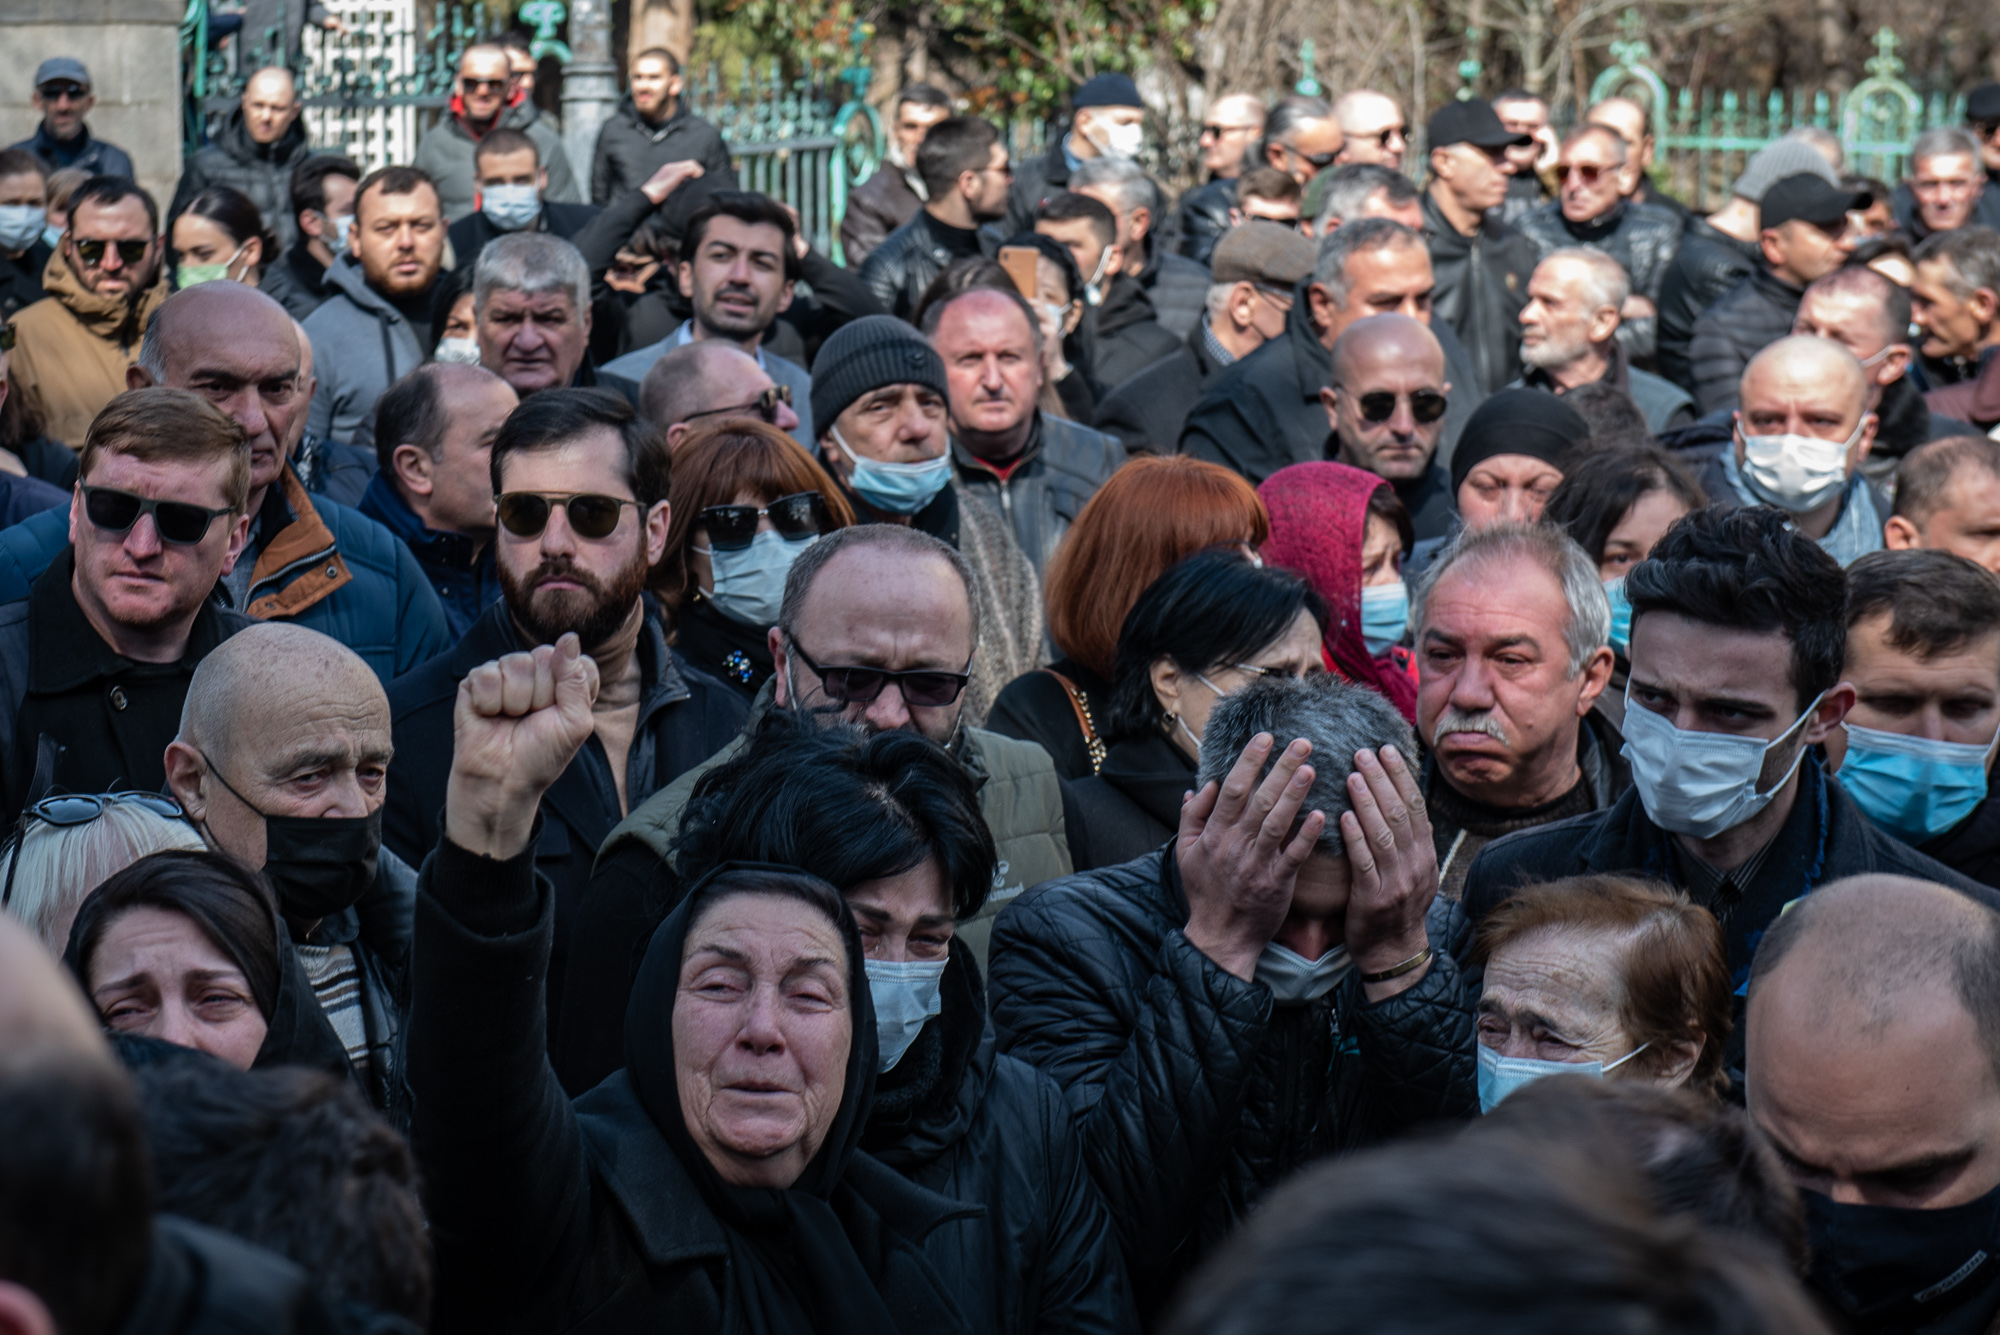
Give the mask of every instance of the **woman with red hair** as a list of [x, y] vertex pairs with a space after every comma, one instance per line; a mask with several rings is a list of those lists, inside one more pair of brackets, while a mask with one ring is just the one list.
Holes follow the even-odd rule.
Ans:
[[1082, 779], [1098, 772], [1104, 758], [1103, 717], [1123, 622], [1143, 592], [1164, 572], [1187, 555], [1217, 545], [1236, 545], [1253, 552], [1271, 533], [1264, 506], [1246, 479], [1228, 469], [1188, 457], [1138, 457], [1115, 472], [1083, 508], [1050, 561], [1044, 581], [1047, 625], [1059, 657], [1049, 668], [1029, 672], [1003, 687], [985, 721], [987, 729], [1044, 746], [1063, 778]]
[[1400, 567], [1414, 541], [1411, 521], [1388, 481], [1372, 473], [1331, 461], [1291, 465], [1272, 474], [1257, 490], [1270, 516], [1271, 536], [1261, 551], [1265, 561], [1303, 574], [1327, 607], [1323, 646], [1328, 667], [1348, 680], [1375, 688], [1414, 723], [1417, 689], [1414, 659], [1400, 644], [1407, 628], [1408, 598]]

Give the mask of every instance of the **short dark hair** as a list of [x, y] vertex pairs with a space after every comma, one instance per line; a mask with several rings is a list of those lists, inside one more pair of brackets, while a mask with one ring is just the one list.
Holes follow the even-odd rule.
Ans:
[[665, 62], [670, 76], [680, 74], [682, 67], [678, 58], [667, 48], [655, 46], [645, 49], [632, 58], [631, 64], [635, 65], [642, 60], [653, 59]]
[[782, 205], [767, 195], [752, 191], [718, 190], [709, 194], [688, 216], [682, 235], [679, 254], [682, 260], [691, 262], [703, 240], [709, 223], [718, 216], [728, 216], [750, 225], [767, 225], [775, 227], [782, 233], [782, 251], [785, 279], [795, 281], [800, 277], [801, 263], [795, 249], [796, 228], [791, 216]]
[[1093, 235], [1101, 246], [1109, 246], [1116, 238], [1116, 216], [1109, 207], [1094, 197], [1063, 189], [1042, 200], [1035, 211], [1037, 220], [1060, 222], [1083, 220], [1091, 224]]
[[62, 1335], [107, 1335], [118, 1328], [146, 1277], [152, 1246], [154, 1200], [139, 1112], [129, 1080], [109, 1059], [41, 1045], [0, 1051], [0, 1279], [24, 1286], [42, 1301]]
[[417, 446], [434, 462], [440, 457], [444, 438], [450, 424], [437, 383], [436, 363], [427, 363], [402, 376], [385, 391], [375, 406], [375, 441], [379, 470], [392, 484], [395, 477], [393, 462], [395, 451], [403, 445]]
[[1599, 380], [1577, 386], [1560, 397], [1583, 418], [1590, 430], [1584, 450], [1592, 452], [1621, 447], [1643, 447], [1652, 444], [1653, 436], [1646, 418], [1628, 392], [1607, 381]]
[[362, 201], [372, 190], [384, 195], [409, 195], [427, 187], [442, 202], [435, 183], [427, 173], [415, 167], [396, 165], [376, 169], [362, 177], [357, 185], [354, 204], [357, 223]]
[[308, 211], [324, 213], [327, 205], [326, 177], [338, 175], [359, 183], [363, 174], [359, 165], [346, 156], [333, 154], [315, 154], [303, 160], [294, 168], [290, 183], [290, 203], [293, 215]]
[[509, 126], [499, 126], [486, 133], [476, 145], [474, 153], [474, 168], [476, 173], [479, 161], [484, 158], [527, 150], [532, 153], [537, 166], [541, 165], [540, 149], [532, 137], [520, 130]]
[[1489, 105], [1497, 105], [1504, 102], [1535, 101], [1547, 105], [1549, 100], [1544, 96], [1517, 85], [1508, 88], [1493, 96], [1489, 101]]
[[1979, 435], [1959, 435], [1928, 442], [1910, 451], [1898, 466], [1892, 514], [1921, 525], [1946, 504], [1959, 471], [1968, 468], [1980, 468], [2000, 479], [2000, 442]]
[[1816, 291], [1854, 295], [1865, 299], [1876, 320], [1885, 345], [1908, 344], [1912, 310], [1912, 298], [1909, 290], [1873, 268], [1851, 262], [1818, 279], [1807, 289], [1807, 296]]
[[1152, 663], [1165, 657], [1187, 672], [1204, 672], [1220, 663], [1239, 660], [1264, 648], [1284, 634], [1302, 610], [1310, 612], [1324, 629], [1328, 617], [1323, 603], [1303, 577], [1291, 571], [1259, 565], [1232, 547], [1197, 552], [1172, 565], [1141, 594], [1122, 624], [1114, 664], [1113, 685], [1101, 723], [1108, 741], [1158, 734], [1167, 719], [1149, 677]]
[[949, 108], [952, 100], [944, 91], [924, 81], [905, 86], [898, 94], [895, 100], [895, 105], [899, 110], [903, 105], [910, 104], [932, 107]]
[[843, 722], [821, 726], [791, 710], [770, 710], [744, 749], [699, 778], [683, 812], [673, 856], [682, 881], [691, 883], [712, 867], [728, 861], [760, 861], [799, 866], [846, 892], [863, 883], [898, 876], [935, 857], [950, 895], [952, 916], [963, 920], [979, 912], [991, 889], [998, 854], [978, 804], [977, 787], [962, 765], [925, 737], [901, 730], [873, 733]]
[[1245, 171], [1237, 180], [1234, 192], [1235, 202], [1241, 206], [1249, 197], [1254, 197], [1284, 202], [1297, 202], [1301, 200], [1303, 192], [1296, 179], [1288, 173], [1269, 166], [1259, 166]]
[[1641, 497], [1656, 491], [1668, 491], [1690, 510], [1701, 510], [1708, 502], [1699, 485], [1679, 459], [1654, 445], [1635, 448], [1617, 448], [1588, 454], [1567, 470], [1545, 504], [1542, 519], [1563, 529], [1594, 562], [1602, 562], [1608, 537]]
[[263, 248], [262, 265], [267, 267], [278, 260], [275, 236], [268, 229], [256, 205], [240, 191], [226, 185], [211, 185], [201, 190], [183, 206], [180, 216], [195, 216], [214, 223], [239, 247], [254, 238], [261, 240]]
[[1839, 682], [1845, 651], [1847, 584], [1844, 570], [1814, 541], [1797, 530], [1787, 515], [1767, 506], [1728, 508], [1711, 507], [1688, 514], [1668, 530], [1649, 556], [1629, 571], [1625, 586], [1635, 629], [1641, 617], [1655, 611], [1674, 612], [1698, 622], [1754, 632], [1783, 634], [1790, 642], [1791, 678], [1800, 709]]
[[136, 198], [141, 201], [147, 216], [149, 228], [157, 237], [160, 219], [158, 205], [150, 194], [127, 177], [101, 174], [88, 178], [70, 195], [68, 211], [71, 221], [70, 231], [74, 231], [76, 213], [86, 204], [94, 204], [104, 208], [114, 207], [127, 199]]
[[961, 115], [949, 117], [930, 128], [916, 154], [917, 172], [932, 198], [942, 198], [955, 189], [958, 178], [963, 172], [980, 170], [989, 166], [992, 146], [1000, 141], [999, 131], [988, 121], [978, 116]]
[[1947, 285], [1959, 298], [1966, 298], [1982, 288], [2000, 294], [2000, 235], [1993, 228], [1981, 225], [1968, 226], [1932, 234], [1917, 245], [1912, 254], [1913, 263], [1921, 264], [1937, 259], [1945, 260], [1951, 272], [1952, 280]]
[[610, 429], [620, 436], [626, 453], [625, 481], [640, 504], [648, 509], [668, 498], [670, 490], [670, 463], [662, 428], [642, 418], [622, 395], [597, 388], [556, 388], [532, 395], [510, 414], [496, 435], [490, 456], [491, 483], [496, 496], [505, 490], [502, 481], [505, 463], [511, 456], [560, 447], [598, 426]]
[[2000, 631], [2000, 579], [1976, 563], [1947, 551], [1930, 549], [1872, 551], [1853, 562], [1846, 570], [1849, 588], [1847, 623], [1850, 629], [1863, 620], [1887, 612], [1891, 617], [1886, 638], [1891, 648], [1924, 661], [1961, 650]]
[[1300, 95], [1282, 98], [1267, 112], [1263, 137], [1259, 144], [1257, 159], [1263, 161], [1269, 146], [1281, 143], [1289, 145], [1289, 136], [1294, 135], [1301, 125], [1312, 121], [1333, 119], [1333, 112], [1330, 104], [1320, 98]]
[[0, 178], [20, 175], [33, 174], [46, 182], [52, 168], [39, 155], [25, 149], [9, 148], [0, 151]]

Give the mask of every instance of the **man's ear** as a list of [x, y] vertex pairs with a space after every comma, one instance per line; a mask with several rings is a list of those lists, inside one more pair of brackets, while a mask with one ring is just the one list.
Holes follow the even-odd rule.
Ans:
[[198, 824], [206, 820], [205, 781], [207, 766], [195, 748], [177, 738], [167, 746], [164, 756], [167, 783], [174, 797], [190, 820]]
[[395, 482], [412, 495], [429, 496], [435, 488], [435, 463], [421, 447], [410, 444], [396, 446], [392, 453], [391, 462]]
[[670, 524], [671, 513], [669, 503], [661, 500], [648, 510], [645, 517], [646, 530], [645, 537], [648, 567], [656, 566], [664, 556]]
[[538, 169], [537, 178], [537, 190], [539, 194], [547, 195], [549, 177], [547, 169], [543, 167]]
[[1868, 458], [1876, 438], [1880, 420], [1876, 413], [1870, 412], [1864, 415], [1860, 424], [1861, 431], [1855, 447], [1855, 467], [1858, 468], [1862, 462]]
[[1912, 550], [1921, 548], [1923, 544], [1921, 532], [1911, 520], [1902, 515], [1892, 515], [1884, 524], [1884, 543], [1887, 550]]
[[1906, 374], [1913, 359], [1913, 350], [1907, 343], [1895, 343], [1888, 346], [1882, 363], [1874, 369], [1877, 385], [1885, 388], [1901, 378]]
[[1606, 306], [1598, 309], [1593, 315], [1586, 335], [1593, 345], [1605, 343], [1613, 337], [1622, 320], [1618, 308]]
[[1579, 718], [1586, 716], [1609, 683], [1615, 667], [1615, 657], [1610, 647], [1600, 646], [1586, 663], [1581, 674], [1583, 681], [1578, 700], [1577, 713]]
[[156, 383], [151, 373], [142, 365], [135, 363], [127, 367], [126, 374], [126, 384], [128, 390], [140, 389], [153, 387]]
[[776, 625], [767, 629], [767, 647], [774, 664], [773, 678], [775, 692], [774, 703], [780, 707], [790, 707], [793, 703], [789, 698], [789, 684], [787, 670], [787, 645], [783, 630]]
[[1783, 266], [1788, 258], [1785, 253], [1782, 233], [1776, 228], [1765, 228], [1760, 231], [1759, 247], [1764, 260], [1774, 268]]
[[1135, 244], [1150, 234], [1151, 218], [1151, 209], [1145, 206], [1139, 206], [1130, 210], [1127, 215], [1129, 233]]
[[1803, 743], [1808, 746], [1819, 744], [1842, 722], [1857, 700], [1857, 692], [1852, 684], [1843, 680], [1827, 691], [1817, 704], [1803, 731]]
[[676, 278], [680, 293], [683, 298], [692, 299], [693, 289], [692, 264], [688, 261], [682, 260], [677, 263]]
[[1975, 317], [1982, 326], [1989, 325], [2000, 311], [2000, 294], [1996, 294], [1993, 289], [1981, 287], [1975, 290], [1966, 303]]
[[1337, 430], [1338, 424], [1337, 416], [1339, 392], [1334, 386], [1329, 385], [1320, 390], [1319, 395], [1327, 420], [1330, 431]]

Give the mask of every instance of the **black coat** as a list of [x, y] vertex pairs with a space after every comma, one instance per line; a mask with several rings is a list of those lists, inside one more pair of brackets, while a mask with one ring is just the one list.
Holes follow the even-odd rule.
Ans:
[[1117, 385], [1098, 403], [1092, 425], [1120, 439], [1129, 453], [1174, 454], [1190, 412], [1202, 394], [1226, 368], [1210, 352], [1200, 325], [1177, 349]]
[[300, 235], [290, 201], [290, 183], [293, 170], [311, 154], [302, 116], [274, 144], [260, 145], [249, 136], [240, 107], [231, 110], [219, 134], [188, 160], [164, 220], [164, 230], [170, 237], [173, 222], [201, 190], [216, 185], [228, 186], [242, 192], [255, 204], [267, 228], [276, 236], [279, 253], [289, 249]]
[[1009, 189], [1006, 214], [1001, 231], [1009, 237], [1033, 231], [1039, 205], [1048, 198], [1067, 189], [1070, 172], [1063, 146], [1067, 128], [1051, 137], [1043, 154], [1014, 162], [1013, 181]]
[[[418, 954], [410, 1041], [416, 1112], [412, 1141], [423, 1169], [437, 1265], [433, 1332], [682, 1332], [699, 1335], [742, 1329], [742, 1314], [729, 1307], [728, 1235], [683, 1162], [655, 1125], [627, 1072], [620, 1071], [572, 1105], [547, 1064], [545, 983], [554, 933], [555, 895], [530, 852], [500, 863], [441, 842], [424, 868], [417, 909]], [[965, 1329], [940, 1290], [959, 1277], [938, 1277], [915, 1251], [933, 1230], [968, 1213], [859, 1152], [847, 1166], [840, 1209], [849, 1232], [873, 1235], [873, 1278], [908, 1334], [931, 1328], [947, 1333]]]
[[1738, 406], [1740, 378], [1749, 361], [1765, 346], [1790, 335], [1804, 291], [1781, 280], [1768, 265], [1761, 264], [1696, 320], [1689, 351], [1697, 410], [1703, 415]]
[[591, 170], [590, 201], [601, 207], [628, 190], [635, 190], [663, 165], [672, 161], [694, 160], [702, 163], [705, 178], [726, 178], [722, 188], [734, 189], [737, 181], [725, 142], [712, 124], [691, 114], [686, 96], [679, 98], [675, 112], [657, 126], [649, 124], [638, 112], [628, 93], [600, 130]]
[[1041, 745], [1050, 756], [1060, 779], [1074, 780], [1088, 777], [1095, 771], [1072, 699], [1053, 674], [1060, 674], [1079, 690], [1094, 727], [1100, 730], [1111, 684], [1076, 661], [1061, 657], [1047, 668], [1026, 672], [1005, 685], [996, 696], [983, 724], [988, 730]]
[[0, 251], [0, 322], [10, 321], [20, 310], [46, 296], [41, 279], [53, 251], [46, 242], [38, 238], [18, 256], [10, 256]]
[[[389, 689], [396, 762], [383, 817], [384, 844], [414, 866], [437, 844], [452, 756], [453, 713], [459, 682], [475, 667], [524, 648], [504, 601], [491, 605], [456, 647], [395, 680]], [[650, 606], [638, 647], [644, 679], [640, 709], [627, 761], [627, 798], [632, 807], [727, 744], [742, 728], [748, 709], [739, 694], [706, 674], [692, 670], [667, 647], [660, 622]], [[544, 797], [534, 865], [555, 887], [554, 954], [550, 964], [551, 1027], [559, 1017], [562, 978], [570, 930], [599, 845], [623, 816], [604, 748], [593, 736]]]
[[843, 260], [847, 266], [858, 270], [885, 238], [920, 212], [924, 201], [911, 184], [913, 172], [886, 160], [867, 180], [849, 192], [846, 210], [839, 230]]
[[1148, 261], [1137, 277], [1151, 304], [1154, 316], [1161, 327], [1176, 339], [1187, 338], [1205, 316], [1207, 295], [1213, 280], [1208, 267], [1165, 248], [1148, 237]]
[[[475, 209], [449, 226], [448, 235], [458, 267], [462, 269], [476, 264], [477, 258], [486, 245], [508, 233], [494, 226], [481, 210]], [[592, 205], [543, 200], [541, 212], [528, 230], [542, 232], [570, 241], [586, 228], [599, 214], [599, 208]]]
[[962, 229], [939, 221], [921, 209], [907, 223], [890, 233], [861, 266], [860, 278], [883, 311], [909, 321], [932, 281], [955, 260], [985, 254], [986, 241], [977, 229]]
[[1435, 283], [1432, 325], [1448, 323], [1467, 352], [1475, 379], [1468, 383], [1453, 375], [1449, 378], [1460, 393], [1471, 389], [1482, 395], [1495, 391], [1520, 376], [1520, 311], [1527, 301], [1527, 284], [1537, 261], [1535, 247], [1524, 235], [1489, 214], [1472, 237], [1463, 236], [1445, 217], [1428, 191], [1421, 206], [1430, 233], [1429, 248]]
[[[1573, 224], [1562, 214], [1559, 200], [1526, 215], [1517, 226], [1536, 248], [1539, 259], [1564, 246], [1586, 246], [1611, 256], [1627, 272], [1631, 293], [1658, 304], [1666, 272], [1674, 258], [1682, 230], [1682, 216], [1660, 206], [1623, 201], [1605, 215], [1586, 224]], [[1646, 365], [1653, 361], [1657, 342], [1657, 316], [1621, 321], [1616, 337], [1630, 357]]]
[[2000, 891], [2000, 792], [1995, 792], [1990, 775], [1988, 796], [1955, 826], [1921, 845], [1918, 851], [1970, 879]]
[[[1330, 381], [1330, 354], [1311, 325], [1307, 279], [1299, 283], [1284, 333], [1224, 370], [1207, 388], [1188, 415], [1178, 452], [1234, 469], [1255, 485], [1288, 464], [1326, 460], [1331, 427], [1319, 393]], [[1445, 353], [1447, 382], [1452, 386], [1436, 461], [1447, 466], [1462, 427], [1483, 395], [1469, 358], [1447, 322], [1438, 318], [1430, 325]]]
[[1175, 861], [1169, 851], [1051, 881], [1026, 892], [996, 920], [991, 957], [992, 1014], [1004, 1050], [1039, 1067], [1063, 1086], [1091, 1168], [1115, 1220], [1143, 1318], [1156, 1310], [1190, 1268], [1245, 1219], [1268, 1189], [1315, 1159], [1439, 1119], [1470, 1116], [1476, 1109], [1473, 1018], [1445, 932], [1451, 905], [1439, 899], [1430, 918], [1438, 957], [1419, 984], [1377, 1005], [1368, 1004], [1353, 973], [1318, 1003], [1277, 1008], [1267, 988], [1229, 975], [1197, 950], [1180, 930], [1189, 916]]
[[1182, 196], [1178, 208], [1177, 232], [1179, 254], [1202, 265], [1210, 264], [1215, 247], [1231, 227], [1230, 213], [1236, 202], [1237, 181], [1233, 179], [1218, 179], [1190, 189]]
[[354, 1335], [366, 1329], [379, 1335], [415, 1331], [406, 1322], [378, 1316], [372, 1323], [356, 1313], [332, 1314], [314, 1291], [312, 1280], [296, 1263], [230, 1234], [168, 1214], [156, 1216], [147, 1268], [122, 1320], [113, 1329], [116, 1335], [240, 1335], [251, 1330], [266, 1335], [323, 1335], [333, 1331]]
[[1103, 766], [1097, 775], [1066, 782], [1066, 825], [1073, 863], [1079, 872], [1122, 864], [1153, 852], [1177, 834], [1182, 795], [1197, 788], [1195, 766], [1169, 740], [1157, 734], [1122, 739], [1108, 748]]
[[306, 250], [304, 237], [285, 251], [276, 262], [265, 266], [259, 285], [261, 290], [284, 306], [293, 319], [302, 322], [334, 293], [326, 282], [327, 268]]
[[1103, 303], [1095, 311], [1095, 380], [1106, 386], [1117, 386], [1183, 348], [1182, 340], [1167, 332], [1156, 319], [1152, 304], [1138, 280], [1128, 274], [1118, 274], [1108, 286]]
[[1762, 254], [1756, 242], [1743, 242], [1722, 232], [1702, 219], [1689, 222], [1661, 284], [1656, 324], [1655, 367], [1657, 373], [1692, 392], [1695, 384], [1688, 353], [1696, 324], [1701, 315], [1759, 267]]

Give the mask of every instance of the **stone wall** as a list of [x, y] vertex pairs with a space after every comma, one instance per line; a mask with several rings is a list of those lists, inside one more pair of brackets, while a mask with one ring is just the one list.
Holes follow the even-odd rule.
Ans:
[[91, 72], [96, 105], [87, 121], [93, 134], [125, 149], [133, 158], [139, 181], [165, 210], [179, 177], [181, 117], [178, 24], [185, 6], [177, 0], [0, 0], [0, 147], [33, 135], [38, 118], [29, 101], [34, 70], [47, 56], [66, 55], [81, 59]]

